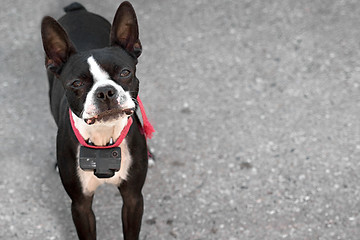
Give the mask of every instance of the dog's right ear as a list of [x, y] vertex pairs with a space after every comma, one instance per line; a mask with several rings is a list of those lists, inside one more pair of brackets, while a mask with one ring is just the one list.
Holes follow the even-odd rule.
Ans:
[[56, 20], [51, 17], [47, 16], [42, 19], [41, 29], [42, 39], [44, 50], [46, 54], [45, 66], [52, 72], [57, 75], [59, 75], [63, 66], [72, 54], [76, 53], [75, 49], [68, 37], [65, 31]]
[[121, 3], [115, 15], [112, 26], [111, 31], [110, 38], [111, 46], [117, 46], [121, 47], [125, 50], [132, 55], [137, 58], [139, 57], [142, 51], [142, 47], [139, 38], [139, 32], [137, 19], [135, 11], [133, 7], [129, 2], [125, 1], [125, 2]]

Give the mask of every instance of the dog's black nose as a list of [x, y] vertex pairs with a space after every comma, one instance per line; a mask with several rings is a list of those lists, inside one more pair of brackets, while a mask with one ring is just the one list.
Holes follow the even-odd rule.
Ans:
[[114, 98], [116, 98], [116, 89], [112, 86], [103, 86], [98, 88], [95, 93], [97, 99], [101, 101], [112, 100]]

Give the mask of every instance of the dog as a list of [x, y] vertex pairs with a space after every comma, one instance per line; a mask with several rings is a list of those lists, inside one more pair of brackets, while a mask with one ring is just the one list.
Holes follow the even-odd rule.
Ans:
[[[96, 239], [96, 222], [92, 207], [93, 198], [96, 188], [102, 184], [107, 183], [117, 186], [123, 199], [122, 214], [123, 231], [124, 239], [139, 239], [143, 210], [142, 188], [144, 184], [148, 167], [148, 149], [146, 141], [146, 137], [154, 131], [148, 123], [138, 94], [139, 90], [139, 81], [135, 74], [138, 58], [142, 51], [136, 14], [130, 2], [121, 3], [115, 15], [112, 25], [101, 16], [89, 12], [80, 4], [75, 2], [64, 8], [66, 14], [57, 21], [49, 16], [44, 17], [41, 24], [41, 32], [43, 45], [45, 53], [45, 63], [49, 84], [49, 92], [51, 112], [58, 128], [56, 143], [57, 147], [57, 163], [61, 180], [64, 187], [72, 202], [71, 207], [72, 216], [79, 239]], [[144, 122], [142, 124], [135, 111], [139, 105]]]

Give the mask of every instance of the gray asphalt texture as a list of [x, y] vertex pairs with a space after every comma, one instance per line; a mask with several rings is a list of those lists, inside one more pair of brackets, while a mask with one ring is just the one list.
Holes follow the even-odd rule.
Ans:
[[[256, 0], [222, 1], [188, 0], [155, 1], [133, 0], [138, 17], [143, 53], [139, 60], [137, 74], [141, 82], [140, 93], [149, 117], [157, 132], [149, 143], [157, 157], [156, 165], [150, 169], [144, 189], [145, 207], [141, 236], [142, 240], [201, 239], [247, 240], [310, 239], [333, 239], [360, 240], [360, 2], [355, 0], [338, 1], [334, 0], [266, 1]], [[40, 37], [40, 21], [46, 14], [58, 18], [63, 14], [62, 8], [72, 1], [40, 0], [36, 1], [2, 0], [0, 11], [0, 100], [2, 113], [0, 130], [0, 239], [77, 239], [71, 217], [70, 202], [54, 169], [56, 127], [50, 114], [47, 93], [48, 86], [44, 68], [43, 52]], [[94, 202], [94, 209], [97, 220], [98, 239], [122, 239], [120, 215], [122, 201], [117, 189], [111, 186], [103, 186], [97, 190]], [[86, 8], [103, 16], [111, 21], [120, 2], [88, 0], [83, 2]]]

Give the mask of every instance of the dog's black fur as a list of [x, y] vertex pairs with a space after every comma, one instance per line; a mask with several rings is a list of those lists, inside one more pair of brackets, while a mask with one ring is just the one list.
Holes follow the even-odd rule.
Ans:
[[[92, 55], [102, 68], [108, 73], [112, 80], [121, 86], [124, 90], [129, 92], [132, 98], [136, 99], [139, 88], [139, 82], [135, 75], [137, 60], [141, 53], [141, 46], [138, 36], [138, 27], [135, 13], [130, 3], [124, 2], [118, 8], [112, 25], [105, 19], [88, 11], [80, 4], [74, 3], [65, 8], [66, 14], [57, 21], [50, 17], [44, 17], [41, 31], [45, 54], [45, 65], [47, 69], [51, 110], [53, 116], [58, 127], [57, 142], [57, 162], [61, 179], [64, 187], [72, 201], [71, 207], [73, 220], [78, 234], [79, 239], [96, 239], [96, 227], [95, 218], [92, 208], [92, 204], [94, 193], [85, 193], [83, 184], [79, 176], [78, 169], [79, 164], [78, 159], [79, 143], [72, 130], [69, 118], [69, 107], [76, 116], [80, 118], [83, 110], [85, 99], [92, 86], [94, 81], [89, 74], [89, 67], [85, 60]], [[143, 197], [141, 192], [147, 172], [148, 158], [146, 142], [139, 119], [134, 112], [133, 117], [133, 123], [126, 137], [127, 148], [131, 158], [131, 162], [126, 179], [122, 179], [118, 187], [123, 199], [122, 218], [124, 239], [138, 239], [141, 225], [143, 210]], [[132, 75], [125, 80], [119, 76], [119, 72], [124, 66], [131, 71]], [[128, 158], [121, 161], [130, 161]]]

